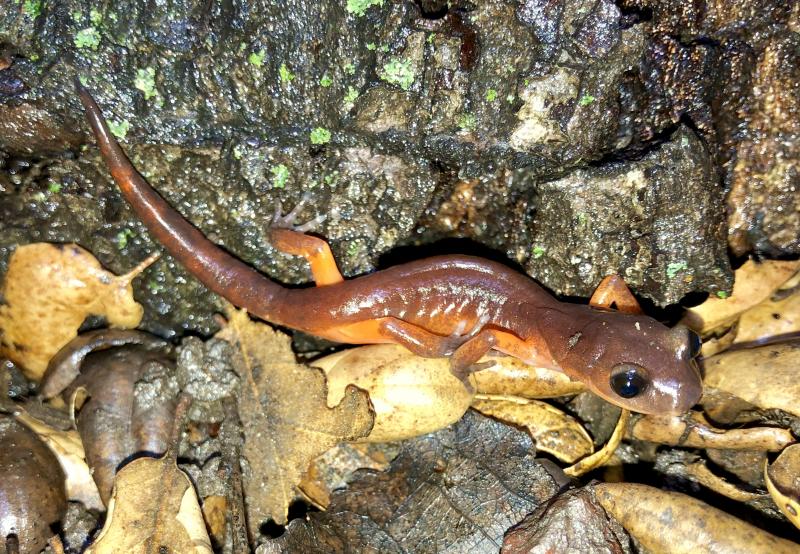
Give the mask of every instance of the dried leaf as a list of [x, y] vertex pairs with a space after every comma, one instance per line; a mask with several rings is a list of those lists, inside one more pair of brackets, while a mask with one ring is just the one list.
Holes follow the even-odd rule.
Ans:
[[159, 459], [140, 458], [126, 465], [117, 475], [113, 493], [103, 529], [93, 544], [86, 550], [86, 554], [143, 553], [211, 553], [212, 550], [196, 495], [189, 479], [176, 465], [171, 456], [167, 455]]
[[766, 495], [752, 492], [743, 489], [728, 481], [724, 478], [713, 473], [706, 465], [706, 461], [695, 454], [682, 450], [673, 449], [659, 452], [656, 460], [655, 471], [659, 473], [693, 481], [721, 495], [739, 502], [752, 502], [763, 501]]
[[762, 409], [779, 409], [800, 417], [800, 381], [797, 377], [797, 369], [800, 365], [800, 340], [782, 343], [767, 345], [754, 348], [729, 351], [705, 360], [705, 385], [733, 395]]
[[765, 468], [765, 479], [767, 488], [775, 503], [783, 513], [796, 527], [800, 528], [800, 444], [796, 444], [786, 448], [773, 463]]
[[503, 541], [502, 554], [536, 554], [569, 553], [615, 554], [630, 553], [629, 540], [621, 526], [614, 519], [609, 519], [587, 489], [567, 491], [538, 508], [518, 525], [509, 530]]
[[138, 453], [146, 452], [150, 455], [160, 455], [168, 449], [172, 432], [177, 398], [180, 387], [174, 374], [174, 364], [167, 351], [134, 344], [99, 351], [85, 358], [80, 366], [80, 374], [68, 391], [73, 400], [77, 400], [78, 392], [88, 396], [77, 417], [77, 426], [93, 476], [104, 502], [109, 501], [116, 473], [123, 465]]
[[302, 552], [307, 554], [337, 552], [428, 553], [498, 552], [505, 531], [555, 494], [561, 487], [538, 459], [530, 437], [525, 433], [470, 411], [456, 424], [435, 433], [404, 442], [401, 451], [388, 472], [361, 471], [348, 488], [334, 493], [330, 507], [326, 512], [309, 514], [307, 520], [292, 520], [283, 536], [260, 546], [257, 553]]
[[217, 545], [224, 544], [227, 524], [228, 504], [226, 496], [213, 495], [204, 498], [202, 502], [202, 510], [207, 529]]
[[791, 432], [785, 429], [774, 427], [739, 428], [727, 430], [711, 426], [702, 414], [690, 412], [683, 415], [648, 415], [638, 418], [632, 427], [631, 434], [636, 439], [674, 446], [697, 448], [737, 449], [779, 451], [794, 441]]
[[351, 479], [354, 472], [360, 469], [369, 469], [381, 471], [388, 469], [391, 460], [397, 456], [400, 447], [393, 443], [358, 443], [354, 444], [344, 443], [329, 450], [314, 460], [299, 487], [310, 502], [322, 509], [326, 509], [330, 503], [330, 497], [334, 490], [344, 488]]
[[534, 400], [478, 399], [473, 404], [473, 408], [488, 416], [519, 426], [525, 427], [534, 439], [538, 450], [551, 454], [563, 462], [572, 463], [594, 452], [594, 445], [592, 439], [580, 423], [560, 410], [546, 403]]
[[497, 357], [491, 356], [481, 360], [495, 362], [492, 366], [473, 375], [478, 394], [515, 396], [525, 398], [542, 399], [577, 394], [586, 390], [585, 384], [572, 380], [562, 372], [544, 368], [538, 368], [524, 363], [512, 357]]
[[28, 553], [40, 552], [45, 546], [54, 529], [58, 527], [66, 512], [67, 504], [64, 487], [64, 475], [55, 457], [47, 447], [31, 430], [10, 416], [0, 414], [0, 485], [0, 527], [1, 547], [5, 548], [5, 538], [14, 534], [18, 541], [19, 552]]
[[81, 324], [90, 315], [104, 316], [111, 326], [123, 328], [135, 328], [141, 321], [143, 309], [133, 298], [131, 281], [155, 259], [149, 259], [127, 274], [117, 276], [103, 269], [91, 253], [74, 244], [61, 245], [45, 243], [37, 243], [18, 247], [11, 257], [0, 297], [4, 300], [0, 307], [0, 354], [8, 357], [22, 366], [28, 378], [39, 381], [44, 373], [51, 358], [66, 344], [75, 337]]
[[67, 496], [70, 500], [82, 502], [86, 507], [103, 511], [105, 507], [101, 499], [90, 469], [87, 464], [83, 445], [77, 431], [73, 430], [63, 431], [51, 427], [26, 413], [22, 412], [15, 415], [16, 419], [25, 425], [39, 437], [50, 449], [57, 458], [66, 478], [66, 490]]
[[320, 370], [296, 364], [289, 338], [272, 330], [267, 325], [251, 321], [245, 311], [231, 310], [228, 325], [217, 335], [235, 346], [234, 366], [242, 381], [238, 409], [245, 436], [244, 456], [247, 462], [245, 472], [245, 495], [251, 532], [255, 535], [261, 522], [271, 518], [280, 524], [286, 523], [289, 503], [296, 497], [298, 484], [313, 459], [341, 441], [353, 440], [366, 436], [372, 427], [373, 421], [367, 394], [349, 386], [341, 403], [333, 410], [326, 406], [327, 392], [325, 378]]
[[612, 433], [610, 437], [600, 450], [578, 461], [578, 462], [564, 470], [565, 474], [571, 477], [578, 477], [587, 473], [609, 462], [613, 457], [622, 440], [625, 435], [630, 418], [631, 412], [625, 409], [621, 409], [619, 417]]
[[735, 281], [732, 293], [728, 298], [711, 297], [701, 304], [688, 310], [684, 320], [686, 325], [704, 335], [719, 331], [733, 324], [741, 313], [765, 300], [800, 269], [800, 261], [767, 261], [759, 263], [749, 260], [735, 272]]
[[397, 345], [383, 344], [349, 349], [316, 361], [313, 365], [322, 368], [328, 377], [328, 406], [339, 404], [347, 385], [354, 385], [368, 392], [375, 414], [375, 425], [366, 440], [373, 442], [395, 441], [417, 436], [443, 428], [460, 419], [469, 407], [474, 395], [451, 373], [449, 360], [445, 358], [422, 358]]
[[623, 483], [618, 484], [602, 483], [595, 485], [595, 494], [600, 503], [647, 551], [694, 554], [698, 552], [717, 552], [749, 554], [756, 552], [767, 552], [771, 554], [796, 553], [800, 545], [774, 536], [756, 527], [691, 497], [680, 493], [663, 491], [646, 485]]
[[784, 297], [766, 300], [742, 314], [738, 326], [735, 343], [758, 342], [763, 342], [778, 336], [794, 334], [800, 331], [800, 289], [796, 289], [794, 292]]

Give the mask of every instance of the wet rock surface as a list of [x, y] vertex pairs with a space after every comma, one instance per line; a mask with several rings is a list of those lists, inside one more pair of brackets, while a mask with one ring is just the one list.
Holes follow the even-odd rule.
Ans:
[[[686, 293], [727, 291], [732, 277], [725, 252], [727, 240], [734, 253], [790, 254], [798, 252], [797, 129], [796, 51], [799, 10], [780, 3], [687, 6], [678, 2], [544, 2], [536, 0], [471, 3], [388, 2], [349, 12], [345, 2], [232, 2], [220, 5], [184, 0], [153, 4], [132, 0], [90, 9], [76, 2], [22, 3], [0, 15], [0, 274], [15, 245], [39, 241], [80, 242], [113, 271], [126, 271], [156, 247], [112, 185], [91, 144], [71, 81], [77, 75], [94, 94], [137, 167], [173, 205], [214, 241], [272, 277], [292, 284], [309, 281], [304, 262], [276, 253], [266, 241], [268, 224], [279, 201], [288, 210], [308, 190], [313, 196], [300, 219], [327, 214], [319, 233], [329, 239], [345, 275], [373, 270], [380, 255], [398, 246], [464, 236], [491, 250], [478, 252], [516, 263], [554, 292], [586, 297], [605, 273], [621, 272], [637, 292], [660, 305], [678, 302]], [[145, 327], [159, 335], [212, 332], [218, 303], [166, 255], [137, 281], [137, 297], [146, 307]]]

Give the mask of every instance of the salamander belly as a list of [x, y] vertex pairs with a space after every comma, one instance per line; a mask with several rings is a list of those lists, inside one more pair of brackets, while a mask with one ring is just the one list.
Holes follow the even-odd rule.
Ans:
[[314, 330], [313, 333], [318, 336], [334, 341], [352, 344], [368, 344], [389, 343], [396, 342], [389, 338], [383, 337], [380, 332], [380, 327], [384, 318], [378, 318], [352, 323], [348, 323], [343, 325], [321, 330]]

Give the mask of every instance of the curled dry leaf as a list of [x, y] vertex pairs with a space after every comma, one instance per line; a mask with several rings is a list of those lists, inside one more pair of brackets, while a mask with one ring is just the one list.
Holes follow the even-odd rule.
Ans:
[[481, 360], [487, 362], [495, 362], [492, 366], [473, 374], [476, 389], [479, 394], [512, 396], [525, 398], [542, 399], [577, 394], [586, 390], [585, 384], [572, 380], [562, 372], [531, 366], [511, 357], [491, 356]]
[[535, 441], [537, 450], [549, 453], [564, 462], [571, 463], [592, 453], [594, 448], [592, 439], [580, 423], [560, 410], [546, 403], [534, 400], [490, 398], [476, 400], [471, 407], [486, 415], [519, 426], [526, 428]]
[[340, 404], [332, 409], [326, 405], [327, 391], [324, 374], [320, 370], [296, 364], [288, 337], [274, 331], [266, 325], [251, 321], [246, 312], [230, 309], [228, 325], [217, 335], [235, 346], [234, 367], [242, 382], [238, 408], [245, 438], [243, 453], [247, 463], [245, 471], [245, 496], [251, 533], [255, 536], [261, 522], [272, 519], [281, 525], [287, 521], [288, 506], [295, 497], [297, 485], [313, 459], [341, 441], [350, 441], [364, 437], [370, 432], [373, 422], [368, 396], [354, 387], [348, 387]]
[[158, 459], [142, 458], [133, 461], [120, 470], [117, 476], [104, 527], [94, 543], [86, 550], [86, 554], [96, 554], [173, 552], [203, 554], [212, 552], [203, 517], [195, 492], [188, 477], [177, 467], [170, 455]]
[[739, 428], [727, 430], [711, 426], [702, 414], [694, 411], [681, 415], [648, 415], [638, 418], [631, 427], [630, 435], [635, 439], [673, 446], [696, 448], [707, 448], [779, 451], [795, 441], [791, 432], [782, 428], [768, 427]]
[[[88, 396], [77, 417], [77, 425], [94, 478], [104, 503], [108, 503], [116, 472], [137, 453], [159, 455], [167, 450], [173, 425], [176, 402], [179, 390], [173, 371], [174, 365], [167, 348], [150, 348], [136, 344], [117, 347], [89, 354], [82, 362], [80, 375], [67, 390], [74, 401], [77, 392], [84, 391]], [[137, 388], [145, 393], [137, 394]]]
[[715, 474], [707, 466], [705, 460], [696, 455], [686, 451], [673, 449], [660, 452], [657, 456], [655, 467], [656, 472], [694, 481], [728, 498], [741, 502], [747, 502], [763, 500], [765, 495], [752, 492], [745, 490]]
[[0, 536], [3, 542], [0, 546], [5, 549], [6, 536], [16, 535], [20, 554], [39, 554], [65, 514], [67, 506], [64, 483], [64, 475], [56, 458], [44, 443], [29, 429], [10, 416], [0, 415], [0, 488]]
[[39, 381], [44, 373], [51, 358], [66, 344], [75, 337], [81, 324], [90, 315], [104, 316], [112, 327], [135, 328], [141, 321], [143, 309], [133, 298], [131, 281], [155, 259], [150, 258], [127, 274], [118, 276], [103, 269], [91, 253], [74, 244], [61, 245], [45, 243], [37, 243], [18, 247], [11, 257], [0, 296], [5, 300], [0, 306], [0, 355], [6, 356], [22, 366], [28, 378]]
[[774, 536], [752, 525], [689, 496], [680, 493], [663, 491], [646, 485], [623, 483], [602, 483], [595, 485], [595, 493], [599, 503], [648, 551], [693, 554], [700, 552], [717, 552], [749, 554], [760, 552], [773, 554], [796, 553], [800, 545]]
[[777, 294], [754, 307], [742, 314], [740, 319], [734, 343], [764, 342], [775, 337], [793, 335], [800, 331], [800, 287], [795, 287], [792, 292], [786, 291], [785, 295]]
[[598, 467], [604, 465], [610, 461], [621, 443], [626, 431], [631, 416], [631, 412], [625, 409], [621, 409], [620, 414], [611, 436], [601, 449], [586, 457], [564, 470], [565, 474], [571, 477], [578, 477], [587, 473]]
[[728, 351], [705, 360], [705, 385], [735, 396], [762, 409], [779, 409], [800, 417], [800, 381], [797, 377], [797, 369], [800, 365], [800, 341], [791, 341], [783, 343], [767, 345], [754, 348]]
[[786, 448], [772, 464], [765, 467], [765, 479], [768, 490], [774, 501], [781, 511], [796, 527], [800, 528], [800, 444], [796, 444]]
[[50, 361], [41, 382], [40, 393], [43, 398], [48, 399], [58, 395], [78, 377], [81, 366], [86, 356], [93, 352], [131, 344], [142, 345], [151, 349], [165, 349], [169, 346], [165, 341], [147, 333], [135, 330], [115, 329], [100, 329], [81, 334], [62, 347]]
[[445, 358], [422, 358], [397, 345], [381, 344], [349, 349], [315, 361], [313, 365], [322, 368], [328, 379], [328, 406], [335, 406], [341, 401], [347, 386], [354, 385], [368, 392], [375, 414], [375, 423], [371, 432], [365, 440], [376, 442], [394, 441], [414, 437], [446, 427], [461, 418], [472, 402], [473, 394], [451, 373], [449, 360]]
[[83, 445], [77, 431], [73, 430], [64, 431], [53, 428], [24, 412], [20, 412], [14, 416], [38, 436], [50, 449], [56, 457], [65, 475], [66, 494], [70, 500], [82, 502], [89, 509], [104, 510], [105, 507], [100, 497], [98, 489], [92, 477], [92, 473], [87, 463]]
[[688, 310], [683, 322], [691, 328], [704, 335], [718, 332], [732, 325], [743, 312], [765, 300], [800, 269], [800, 261], [767, 261], [759, 263], [749, 260], [735, 272], [735, 282], [732, 293], [728, 298], [711, 297], [701, 304]]

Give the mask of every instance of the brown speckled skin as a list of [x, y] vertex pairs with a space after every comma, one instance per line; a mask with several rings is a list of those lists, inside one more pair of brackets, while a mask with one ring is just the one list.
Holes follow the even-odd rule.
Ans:
[[[472, 330], [498, 334], [513, 342], [514, 352], [495, 347], [531, 363], [558, 368], [613, 403], [643, 413], [682, 413], [698, 401], [702, 390], [699, 374], [688, 350], [686, 329], [671, 330], [647, 316], [600, 311], [584, 306], [561, 303], [526, 276], [488, 260], [466, 256], [441, 256], [408, 263], [345, 281], [314, 288], [288, 289], [270, 280], [213, 244], [171, 207], [138, 174], [108, 130], [98, 106], [84, 88], [76, 85], [102, 154], [124, 196], [154, 236], [166, 249], [209, 289], [264, 320], [336, 340], [357, 343], [396, 342], [410, 347], [403, 334], [382, 324], [390, 320], [425, 334], [415, 351], [430, 356], [450, 354], [472, 336], [465, 336]], [[615, 394], [608, 384], [612, 368], [619, 363], [634, 363], [645, 369], [651, 385], [637, 397], [626, 399]]]

